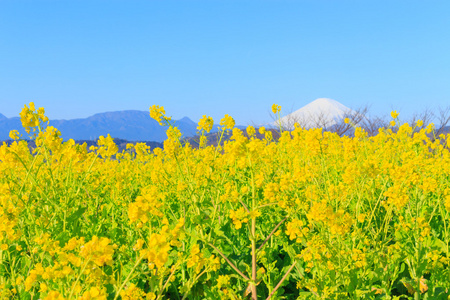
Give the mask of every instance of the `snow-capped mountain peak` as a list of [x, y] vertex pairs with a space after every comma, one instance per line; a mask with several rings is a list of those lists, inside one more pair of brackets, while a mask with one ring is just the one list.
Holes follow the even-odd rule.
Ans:
[[[351, 109], [347, 107], [335, 100], [327, 98], [319, 98], [295, 111], [281, 118], [281, 124], [285, 129], [290, 130], [294, 128], [294, 124], [297, 123], [304, 128], [316, 128], [320, 127], [325, 128], [335, 125], [340, 120], [353, 113]], [[271, 124], [278, 127], [280, 125], [278, 120]]]

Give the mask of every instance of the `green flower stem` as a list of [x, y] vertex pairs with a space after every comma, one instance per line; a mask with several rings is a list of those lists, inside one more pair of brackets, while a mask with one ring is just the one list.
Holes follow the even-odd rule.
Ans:
[[116, 293], [114, 300], [118, 299], [119, 296], [121, 291], [124, 287], [126, 283], [130, 280], [131, 276], [138, 265], [144, 257], [146, 255], [145, 250], [144, 252], [139, 258], [136, 262], [126, 278]]
[[207, 244], [212, 247], [218, 254], [222, 256], [233, 269], [246, 280], [248, 281], [251, 279], [248, 277], [239, 270], [224, 254], [216, 247], [213, 244], [209, 243]]
[[170, 274], [161, 290], [160, 289], [160, 294], [157, 296], [156, 300], [159, 300], [162, 296], [163, 292], [166, 288], [168, 284], [170, 281], [170, 280], [174, 274], [176, 270], [179, 265], [179, 264], [180, 263], [176, 264], [173, 270]]
[[84, 265], [75, 282], [73, 286], [69, 295], [68, 299], [72, 299], [72, 296], [75, 288], [81, 277], [87, 266], [91, 260], [91, 257], [89, 257], [89, 258]]
[[275, 287], [266, 299], [267, 300], [269, 300], [281, 285], [288, 276], [292, 270], [295, 266], [297, 262], [296, 260], [289, 268], [287, 271], [276, 286]]
[[[252, 279], [251, 286], [252, 300], [257, 300], [257, 289], [256, 285], [257, 277], [257, 268], [256, 233], [256, 218], [252, 218], [251, 231], [251, 244], [252, 254], [251, 252], [252, 258]], [[250, 157], [248, 157], [249, 159], [250, 167], [252, 170], [251, 174], [252, 194], [252, 210], [255, 210], [257, 206], [256, 198], [255, 183], [254, 178], [253, 167], [252, 162]]]
[[206, 267], [200, 274], [198, 274], [192, 282], [193, 283], [189, 284], [189, 288], [183, 296], [182, 300], [186, 299], [186, 298], [188, 295], [190, 290], [197, 280], [205, 273], [206, 273], [207, 269]]
[[[297, 262], [298, 261], [294, 261], [294, 263], [292, 264], [284, 275], [272, 291], [266, 299], [267, 300], [269, 300], [273, 295], [276, 291], [281, 285], [288, 276], [292, 270], [295, 266]], [[309, 248], [308, 250], [299, 257], [300, 258], [305, 255], [305, 254], [310, 252]]]
[[240, 200], [239, 200], [241, 204], [242, 204], [245, 209], [247, 213], [250, 213], [250, 210], [248, 208], [245, 204], [246, 203], [244, 203]]
[[258, 251], [263, 247], [272, 236], [282, 224], [284, 222], [288, 219], [289, 215], [287, 215], [284, 219], [280, 221], [277, 225], [267, 237], [264, 241], [259, 247], [257, 250]]
[[255, 233], [256, 229], [256, 218], [253, 218], [252, 221], [251, 229], [251, 233], [252, 239], [251, 238], [252, 254], [252, 281], [251, 286], [252, 296], [252, 300], [257, 300], [257, 291], [256, 284], [257, 276], [256, 247]]

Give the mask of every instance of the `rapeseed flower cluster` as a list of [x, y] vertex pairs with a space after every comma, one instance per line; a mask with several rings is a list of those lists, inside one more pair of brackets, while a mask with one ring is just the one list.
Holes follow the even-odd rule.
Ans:
[[210, 117], [205, 116], [207, 115], [203, 115], [198, 124], [197, 129], [199, 131], [204, 131], [208, 133], [212, 130], [214, 123], [213, 119]]
[[41, 122], [45, 123], [49, 121], [48, 117], [45, 116], [45, 108], [41, 107], [37, 109], [35, 108], [35, 104], [31, 101], [28, 106], [24, 104], [24, 109], [21, 111], [20, 116], [21, 121], [23, 126], [27, 132], [29, 134], [31, 129], [34, 133], [36, 130], [36, 128], [40, 126]]

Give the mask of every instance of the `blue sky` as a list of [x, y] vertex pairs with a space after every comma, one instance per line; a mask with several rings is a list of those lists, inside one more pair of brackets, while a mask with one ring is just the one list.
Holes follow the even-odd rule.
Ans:
[[395, 108], [405, 117], [426, 108], [433, 109], [450, 105], [450, 1], [376, 0], [245, 1], [222, 0], [196, 1], [75, 0], [69, 1], [45, 0], [0, 0], [0, 112], [8, 117], [17, 116], [24, 104], [33, 101], [39, 106], [44, 106], [50, 119], [66, 119], [84, 117], [100, 112], [131, 109], [146, 110], [153, 104], [164, 105], [167, 113], [175, 118], [186, 116], [197, 122], [203, 114], [211, 116], [218, 122], [224, 114], [230, 114], [241, 125], [270, 121], [270, 106], [274, 103], [282, 105], [284, 113], [289, 113], [320, 97], [332, 98], [353, 109], [369, 105], [373, 114], [386, 115]]

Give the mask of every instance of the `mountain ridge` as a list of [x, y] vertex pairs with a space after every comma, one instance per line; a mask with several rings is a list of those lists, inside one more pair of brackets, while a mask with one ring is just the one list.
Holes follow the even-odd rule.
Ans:
[[[167, 127], [163, 127], [155, 120], [150, 117], [148, 112], [136, 110], [126, 110], [122, 111], [114, 111], [95, 114], [86, 118], [68, 119], [55, 119], [49, 121], [49, 125], [58, 129], [61, 133], [61, 137], [65, 140], [71, 139], [78, 140], [95, 140], [100, 136], [110, 134], [112, 137], [132, 141], [150, 141], [161, 142], [165, 140]], [[12, 130], [18, 130], [25, 139], [28, 135], [23, 128], [19, 117], [8, 118], [0, 114], [0, 140], [5, 140], [9, 139], [9, 132]], [[187, 117], [184, 117], [179, 120], [174, 120], [175, 124], [183, 134], [183, 137], [188, 137], [196, 135], [196, 130], [197, 124]]]

